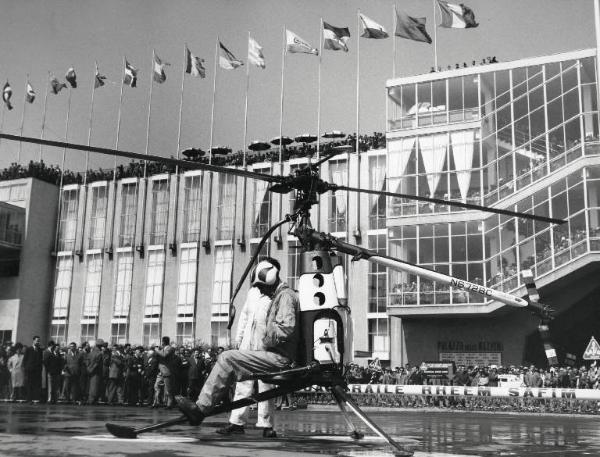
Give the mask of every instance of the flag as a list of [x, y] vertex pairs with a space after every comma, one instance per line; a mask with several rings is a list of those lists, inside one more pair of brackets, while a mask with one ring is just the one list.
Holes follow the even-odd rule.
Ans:
[[229, 70], [235, 69], [241, 66], [243, 66], [243, 62], [239, 60], [219, 41], [219, 66], [224, 69]]
[[62, 83], [53, 75], [51, 75], [51, 79], [50, 83], [51, 85], [52, 91], [54, 94], [58, 94], [63, 88], [67, 88], [67, 87], [66, 83]]
[[137, 84], [137, 78], [138, 70], [134, 67], [126, 60], [125, 61], [125, 74], [124, 78], [123, 83], [128, 85], [133, 88], [135, 88]]
[[32, 86], [28, 80], [26, 87], [26, 101], [29, 103], [33, 103], [34, 100], [36, 95], [34, 90]]
[[153, 77], [154, 81], [158, 83], [164, 83], [166, 80], [166, 75], [164, 67], [170, 65], [169, 63], [165, 62], [163, 63], [159, 57], [155, 54], [154, 54]]
[[266, 67], [265, 62], [265, 58], [262, 51], [263, 48], [251, 37], [249, 37], [248, 50], [248, 62], [254, 65], [263, 69]]
[[363, 14], [359, 14], [360, 21], [363, 28], [363, 32], [360, 36], [366, 38], [379, 39], [384, 39], [389, 37], [389, 35], [383, 26], [374, 21]]
[[4, 86], [3, 91], [3, 99], [6, 106], [9, 110], [12, 110], [13, 108], [10, 102], [10, 100], [12, 96], [12, 89], [8, 81], [9, 80], [7, 80]]
[[286, 51], [293, 53], [305, 53], [317, 55], [319, 54], [319, 51], [311, 46], [311, 45], [296, 34], [291, 31], [286, 29]]
[[442, 17], [441, 27], [452, 28], [473, 28], [478, 26], [479, 24], [475, 22], [474, 12], [470, 8], [463, 4], [453, 4], [442, 0], [438, 0], [438, 4], [440, 8]]
[[106, 77], [106, 76], [100, 74], [99, 71], [97, 63], [96, 62], [95, 71], [95, 75], [94, 88], [97, 88], [105, 85], [104, 79], [105, 81]]
[[323, 21], [323, 27], [324, 49], [334, 50], [335, 51], [342, 50], [348, 53], [347, 43], [350, 37], [349, 29], [347, 27], [343, 28], [335, 27]]
[[405, 12], [397, 11], [397, 23], [395, 32], [395, 36], [397, 36], [417, 41], [426, 42], [430, 44], [432, 43], [432, 39], [427, 32], [425, 26], [426, 22], [426, 18], [415, 18], [407, 15]]
[[206, 71], [204, 65], [204, 59], [200, 59], [190, 52], [186, 45], [186, 63], [185, 72], [190, 74], [195, 77], [206, 78]]
[[76, 88], [77, 86], [76, 78], [76, 74], [73, 67], [70, 67], [66, 73], [65, 78], [72, 88]]

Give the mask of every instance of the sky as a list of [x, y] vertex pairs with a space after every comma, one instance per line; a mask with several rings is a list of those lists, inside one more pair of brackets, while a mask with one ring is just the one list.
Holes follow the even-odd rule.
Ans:
[[[44, 138], [64, 141], [68, 119], [67, 141], [87, 144], [91, 116], [92, 124], [91, 145], [103, 147], [117, 146], [117, 123], [124, 55], [139, 71], [137, 88], [124, 87], [118, 148], [144, 154], [147, 142], [150, 155], [176, 156], [185, 42], [194, 54], [205, 59], [207, 79], [184, 77], [180, 148], [197, 147], [205, 150], [209, 147], [216, 37], [238, 58], [246, 62], [248, 33], [263, 47], [267, 69], [250, 67], [247, 141], [270, 139], [279, 135], [283, 34], [286, 27], [318, 48], [321, 18], [334, 26], [350, 28], [349, 53], [324, 50], [321, 59], [321, 133], [336, 129], [350, 134], [356, 130], [357, 40], [357, 10], [381, 24], [392, 34], [394, 1], [388, 0], [49, 0], [0, 0], [0, 82], [11, 81], [13, 110], [1, 109], [0, 131], [19, 135], [22, 121], [24, 136], [40, 137], [49, 71], [62, 80], [69, 66], [75, 68], [79, 86], [72, 90], [69, 110], [69, 90], [47, 96]], [[438, 64], [443, 67], [493, 56], [503, 61], [595, 47], [593, 0], [465, 0], [480, 24], [477, 29], [437, 29]], [[318, 57], [306, 54], [288, 54], [285, 58], [283, 136], [317, 132]], [[385, 132], [385, 82], [393, 76], [393, 39], [371, 40], [360, 40], [360, 133]], [[246, 66], [228, 71], [217, 67], [213, 144], [230, 146], [235, 151], [243, 148]], [[433, 62], [433, 46], [396, 37], [396, 76], [405, 76], [429, 72]], [[433, 36], [433, 0], [396, 0], [397, 8], [415, 17], [426, 17], [429, 34]], [[169, 64], [165, 84], [151, 83], [152, 51]], [[0, 169], [17, 160], [19, 143], [0, 141]], [[108, 83], [95, 91], [92, 117], [91, 104], [95, 60]], [[22, 164], [38, 158], [40, 147], [23, 143], [20, 156]], [[69, 151], [66, 156], [66, 168], [82, 169], [84, 153]], [[60, 164], [62, 151], [44, 147], [43, 158], [48, 163]], [[23, 103], [27, 76], [38, 96], [32, 105]], [[109, 167], [113, 159], [92, 155], [89, 167]], [[147, 126], [151, 85], [152, 89], [149, 137]]]

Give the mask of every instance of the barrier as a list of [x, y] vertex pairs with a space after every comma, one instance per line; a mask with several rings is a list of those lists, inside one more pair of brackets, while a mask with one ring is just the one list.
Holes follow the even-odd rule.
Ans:
[[[350, 394], [384, 394], [404, 396], [422, 396], [455, 397], [459, 396], [470, 397], [517, 398], [562, 399], [587, 400], [600, 400], [600, 390], [592, 389], [554, 388], [505, 387], [465, 386], [421, 385], [362, 384], [348, 384]], [[328, 392], [318, 385], [298, 391], [298, 394], [318, 394]]]

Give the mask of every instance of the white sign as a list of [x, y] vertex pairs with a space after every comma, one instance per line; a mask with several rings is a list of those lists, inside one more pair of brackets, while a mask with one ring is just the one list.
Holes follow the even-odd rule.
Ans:
[[480, 367], [494, 365], [502, 366], [501, 356], [501, 352], [439, 352], [439, 361], [453, 361], [457, 366], [462, 365], [467, 366], [478, 366]]
[[583, 359], [588, 360], [596, 360], [600, 359], [600, 346], [594, 337], [592, 336], [588, 345], [583, 355]]

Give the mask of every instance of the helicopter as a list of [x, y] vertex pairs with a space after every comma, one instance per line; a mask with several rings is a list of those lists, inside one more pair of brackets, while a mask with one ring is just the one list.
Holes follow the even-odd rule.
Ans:
[[[311, 222], [311, 208], [319, 203], [318, 196], [328, 192], [345, 191], [400, 198], [458, 207], [561, 225], [565, 220], [504, 209], [422, 196], [359, 188], [330, 183], [320, 177], [320, 165], [335, 156], [336, 152], [326, 155], [315, 162], [296, 170], [288, 176], [272, 175], [236, 168], [125, 151], [0, 133], [2, 139], [70, 149], [144, 161], [154, 161], [184, 169], [197, 169], [269, 182], [268, 191], [281, 194], [297, 193], [292, 211], [270, 227], [262, 237], [238, 282], [230, 301], [228, 329], [232, 327], [236, 316], [235, 299], [257, 259], [262, 248], [277, 229], [288, 224], [288, 234], [296, 237], [300, 245], [300, 270], [298, 290], [300, 306], [300, 342], [296, 364], [282, 371], [254, 374], [251, 378], [275, 385], [273, 389], [218, 406], [209, 415], [215, 415], [317, 385], [327, 389], [335, 400], [350, 431], [350, 436], [357, 441], [364, 436], [355, 426], [348, 413], [348, 408], [373, 431], [392, 447], [395, 455], [412, 455], [412, 451], [405, 449], [364, 413], [348, 393], [343, 371], [346, 344], [344, 328], [348, 323], [350, 308], [346, 295], [342, 255], [350, 255], [353, 261], [363, 260], [397, 271], [410, 273], [462, 291], [477, 294], [513, 307], [525, 309], [540, 317], [541, 322], [538, 328], [548, 355], [552, 345], [548, 338], [548, 325], [553, 316], [553, 310], [539, 301], [539, 296], [531, 273], [526, 273], [525, 280], [528, 293], [526, 299], [389, 256], [341, 240], [328, 233], [316, 231]], [[139, 428], [109, 423], [105, 424], [108, 431], [117, 438], [135, 439], [140, 434], [187, 422], [189, 418], [185, 414], [171, 420]]]

